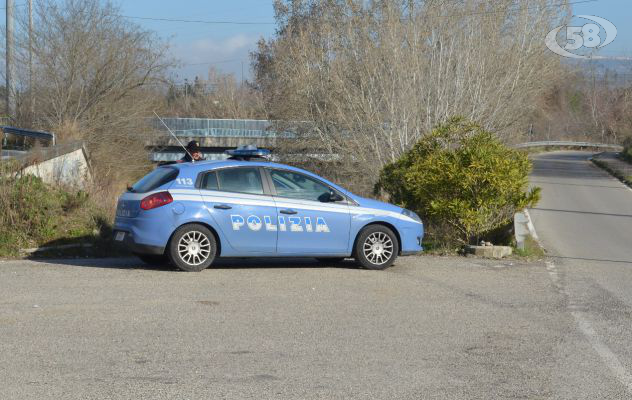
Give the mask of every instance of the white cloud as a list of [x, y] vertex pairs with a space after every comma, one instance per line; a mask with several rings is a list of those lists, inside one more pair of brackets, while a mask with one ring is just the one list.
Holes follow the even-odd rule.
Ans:
[[249, 52], [255, 49], [259, 36], [240, 33], [235, 35], [222, 38], [199, 38], [186, 43], [181, 42], [174, 46], [174, 56], [179, 59], [182, 63], [187, 64], [208, 63], [208, 65], [185, 66], [177, 73], [183, 77], [191, 77], [195, 75], [205, 76], [209, 66], [213, 66], [224, 72], [233, 73], [236, 75], [241, 75], [241, 64], [242, 60], [247, 66], [249, 63]]
[[196, 51], [202, 51], [217, 52], [225, 54], [231, 54], [245, 48], [249, 48], [256, 43], [258, 37], [250, 36], [243, 34], [239, 34], [234, 36], [226, 38], [222, 40], [218, 40], [210, 38], [200, 39], [193, 41], [191, 45], [192, 49]]

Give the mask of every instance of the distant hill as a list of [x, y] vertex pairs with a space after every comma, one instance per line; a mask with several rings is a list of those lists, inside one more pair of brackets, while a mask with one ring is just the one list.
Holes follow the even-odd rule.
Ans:
[[632, 83], [632, 57], [609, 57], [597, 56], [591, 59], [571, 59], [565, 60], [566, 64], [577, 68], [586, 73], [590, 73], [593, 69], [600, 78], [607, 74], [609, 78], [613, 83], [620, 84], [625, 84]]

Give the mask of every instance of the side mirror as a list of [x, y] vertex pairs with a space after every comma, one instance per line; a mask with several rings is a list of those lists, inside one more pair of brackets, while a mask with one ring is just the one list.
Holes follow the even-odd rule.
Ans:
[[334, 202], [343, 201], [344, 199], [345, 198], [336, 192], [332, 191], [329, 196], [329, 202]]

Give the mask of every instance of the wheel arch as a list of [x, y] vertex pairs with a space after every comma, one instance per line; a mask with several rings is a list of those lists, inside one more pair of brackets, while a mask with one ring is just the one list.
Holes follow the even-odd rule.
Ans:
[[373, 221], [363, 226], [358, 231], [354, 239], [352, 250], [352, 254], [354, 254], [359, 236], [363, 230], [370, 226], [377, 225], [381, 225], [386, 227], [393, 231], [396, 236], [398, 244], [398, 250], [397, 255], [401, 254], [402, 248], [401, 236], [398, 229], [392, 224], [385, 221]]
[[194, 225], [194, 224], [203, 226], [207, 228], [213, 235], [215, 239], [217, 245], [217, 249], [215, 257], [219, 257], [221, 255], [222, 245], [221, 241], [216, 229], [211, 225], [207, 223], [199, 221], [189, 221], [178, 226], [174, 229], [170, 236], [165, 249], [165, 254], [169, 247], [173, 236], [178, 229], [184, 226], [189, 225]]

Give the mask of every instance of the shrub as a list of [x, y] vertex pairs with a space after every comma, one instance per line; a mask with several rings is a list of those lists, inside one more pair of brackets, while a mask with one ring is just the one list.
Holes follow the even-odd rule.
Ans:
[[621, 154], [622, 158], [630, 163], [632, 163], [632, 135], [631, 137], [627, 137], [623, 142], [623, 146], [624, 148], [622, 153]]
[[98, 236], [104, 226], [104, 211], [95, 205], [84, 192], [69, 191], [62, 188], [54, 187], [44, 184], [41, 179], [31, 175], [22, 175], [14, 168], [9, 168], [7, 163], [0, 163], [0, 256], [17, 256], [21, 248], [37, 246], [52, 241], [60, 241], [80, 238], [84, 239]]
[[472, 122], [459, 118], [454, 118], [443, 124], [439, 125], [426, 135], [399, 159], [383, 168], [375, 190], [385, 190], [393, 201], [420, 214], [430, 228], [437, 227], [441, 234], [439, 239], [451, 244], [458, 243], [463, 244], [477, 242], [482, 236], [508, 223], [516, 211], [535, 204], [539, 199], [540, 188], [534, 188], [527, 192], [528, 180], [531, 164], [526, 154], [509, 148], [499, 141], [495, 135]]

